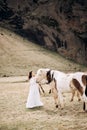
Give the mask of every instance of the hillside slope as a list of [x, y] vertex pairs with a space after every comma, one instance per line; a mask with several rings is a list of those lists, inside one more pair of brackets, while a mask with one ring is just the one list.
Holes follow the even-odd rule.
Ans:
[[16, 76], [27, 75], [28, 73], [28, 71], [32, 70], [36, 71], [37, 69], [42, 67], [46, 68], [46, 67], [48, 68], [60, 70], [66, 72], [82, 70], [83, 71], [87, 71], [87, 67], [82, 66], [74, 63], [74, 62], [69, 61], [58, 55], [57, 53], [49, 51], [45, 49], [44, 49], [40, 46], [30, 42], [23, 38], [9, 31], [2, 28], [0, 28], [0, 76]]
[[11, 29], [11, 30], [15, 31], [23, 36], [29, 38], [27, 39], [32, 40], [35, 42], [59, 53], [65, 57], [69, 59], [71, 59], [81, 64], [83, 64], [87, 65], [87, 1], [85, 0], [1, 0], [0, 3], [0, 25], [7, 28]]

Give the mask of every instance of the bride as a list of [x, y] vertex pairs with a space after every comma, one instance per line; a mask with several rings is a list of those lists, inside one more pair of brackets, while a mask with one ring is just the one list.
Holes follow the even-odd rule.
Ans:
[[43, 106], [43, 104], [40, 99], [39, 86], [36, 82], [35, 74], [31, 71], [29, 73], [28, 79], [29, 77], [29, 92], [26, 105], [26, 108], [32, 108], [40, 106]]

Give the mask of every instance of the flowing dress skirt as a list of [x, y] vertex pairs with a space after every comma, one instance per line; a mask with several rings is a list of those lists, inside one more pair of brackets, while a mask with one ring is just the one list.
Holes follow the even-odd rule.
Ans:
[[30, 79], [30, 85], [29, 94], [27, 99], [26, 108], [32, 108], [40, 106], [43, 106], [43, 104], [40, 99], [39, 87], [37, 83], [36, 84], [36, 80], [34, 76], [33, 78]]

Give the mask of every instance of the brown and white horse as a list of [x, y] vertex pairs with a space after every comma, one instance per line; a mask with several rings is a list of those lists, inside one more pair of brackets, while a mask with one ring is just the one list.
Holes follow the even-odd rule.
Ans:
[[68, 74], [63, 74], [62, 72], [62, 74], [58, 72], [51, 70], [53, 71], [49, 70], [51, 71], [48, 71], [46, 77], [47, 75], [47, 79], [49, 83], [53, 81], [55, 78], [56, 82], [56, 85], [58, 93], [58, 97], [61, 103], [62, 108], [64, 106], [63, 102], [63, 98], [62, 93], [66, 91], [67, 92], [71, 90], [72, 94], [72, 100], [73, 100], [75, 93], [76, 90], [77, 92], [78, 100], [80, 100], [79, 96], [80, 98], [80, 94], [81, 95], [83, 102], [83, 110], [85, 110], [85, 104], [87, 101], [87, 74], [83, 73], [84, 72], [79, 72]]
[[43, 79], [47, 80], [48, 82], [49, 84], [50, 82], [51, 89], [53, 93], [56, 106], [57, 108], [58, 106], [58, 101], [60, 101], [61, 108], [65, 107], [64, 106], [63, 100], [63, 96], [62, 93], [66, 92], [70, 92], [72, 93], [72, 97], [71, 100], [72, 102], [76, 91], [77, 91], [78, 100], [80, 100], [80, 95], [76, 87], [75, 87], [71, 85], [70, 86], [70, 82], [73, 78], [73, 73], [69, 74], [66, 74], [60, 71], [53, 70], [47, 69], [40, 69], [37, 71], [36, 78], [37, 76], [36, 81], [40, 83]]
[[[73, 78], [70, 83], [70, 86], [73, 87], [73, 86], [76, 87], [82, 97], [83, 103], [83, 110], [87, 109], [86, 108], [86, 105], [85, 105], [87, 101], [87, 74], [83, 73], [82, 74], [80, 73], [82, 72], [77, 72], [73, 77]], [[80, 74], [82, 75], [79, 77], [79, 75]], [[78, 77], [80, 78], [78, 79], [80, 80], [78, 80], [77, 76]]]

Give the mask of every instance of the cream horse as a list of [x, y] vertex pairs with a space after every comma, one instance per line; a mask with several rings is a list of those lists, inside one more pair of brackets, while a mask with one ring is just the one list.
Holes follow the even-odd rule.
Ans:
[[74, 73], [68, 74], [66, 74], [60, 71], [53, 70], [47, 69], [49, 68], [45, 69], [41, 68], [43, 69], [39, 69], [37, 72], [36, 77], [36, 82], [40, 83], [44, 78], [44, 80], [46, 83], [48, 83], [46, 82], [50, 83], [52, 94], [53, 92], [53, 95], [55, 102], [57, 108], [59, 103], [57, 102], [60, 102], [60, 105], [62, 109], [64, 106], [63, 95], [61, 95], [65, 92], [71, 92], [72, 94], [71, 102], [72, 101], [73, 101], [76, 90], [77, 92], [78, 99], [80, 102], [81, 98], [80, 100], [80, 95], [77, 89], [74, 87], [70, 85], [70, 81], [72, 80], [73, 74]]

